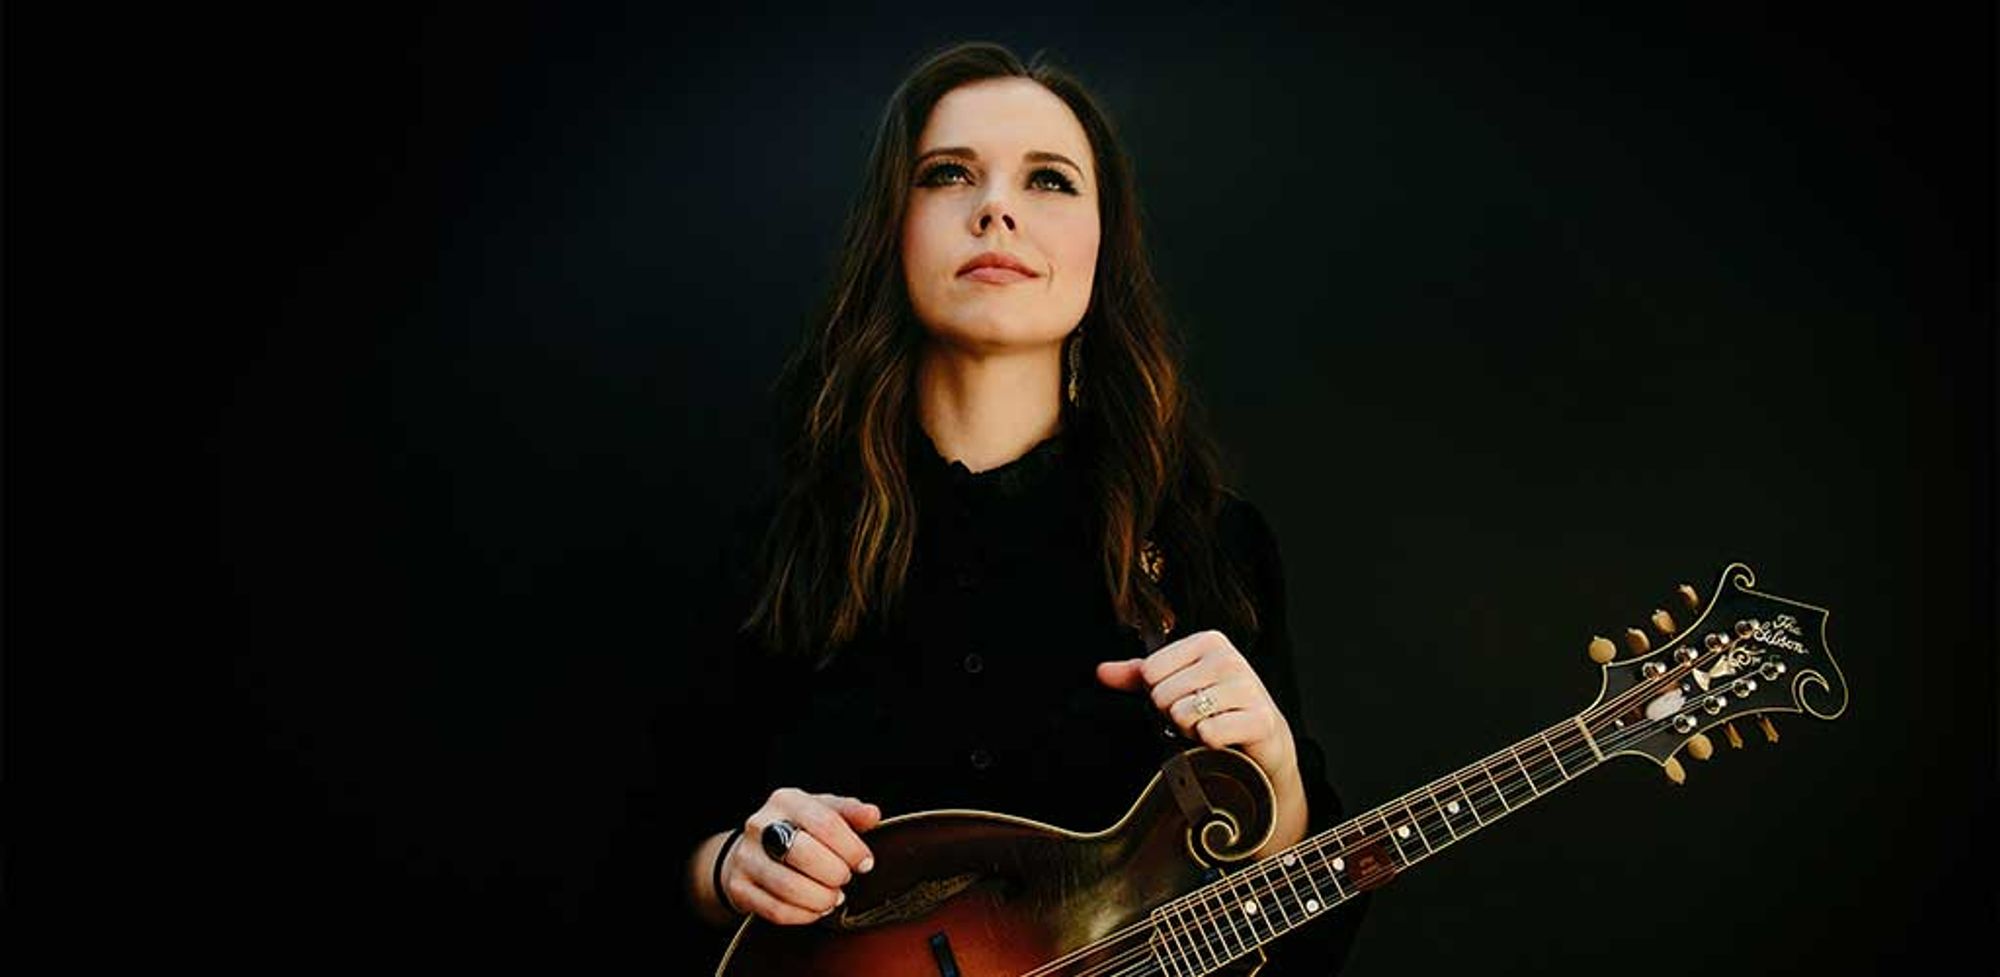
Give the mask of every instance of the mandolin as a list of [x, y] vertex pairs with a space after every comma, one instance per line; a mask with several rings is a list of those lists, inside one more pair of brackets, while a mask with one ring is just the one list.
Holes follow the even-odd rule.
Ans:
[[1715, 751], [1707, 732], [1720, 726], [1732, 748], [1743, 745], [1735, 721], [1750, 720], [1774, 743], [1773, 713], [1802, 713], [1830, 721], [1845, 712], [1848, 689], [1825, 641], [1826, 609], [1755, 591], [1752, 570], [1734, 563], [1725, 569], [1707, 606], [1691, 585], [1677, 590], [1692, 623], [1680, 628], [1666, 609], [1651, 615], [1661, 645], [1637, 628], [1624, 632], [1626, 658], [1604, 637], [1589, 642], [1588, 657], [1602, 667], [1601, 693], [1584, 711], [1282, 851], [1252, 860], [1275, 828], [1275, 791], [1259, 767], [1238, 751], [1194, 747], [1167, 760], [1127, 813], [1112, 827], [1086, 835], [1007, 815], [967, 810], [930, 811], [887, 818], [867, 835], [877, 868], [851, 882], [841, 908], [811, 926], [777, 926], [754, 916], [742, 923], [716, 972], [719, 977], [830, 975], [837, 977], [1191, 977], [1222, 972], [1254, 974], [1264, 961], [1262, 948], [1621, 755], [1653, 760], [1675, 784], [1685, 780], [1679, 752], [1703, 761]]

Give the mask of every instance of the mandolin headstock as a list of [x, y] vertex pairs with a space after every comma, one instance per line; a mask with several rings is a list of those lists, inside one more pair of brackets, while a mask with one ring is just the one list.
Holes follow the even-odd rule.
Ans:
[[1826, 644], [1827, 609], [1754, 590], [1755, 574], [1744, 564], [1731, 564], [1723, 573], [1706, 601], [1689, 585], [1678, 588], [1682, 611], [1694, 617], [1683, 626], [1665, 608], [1652, 613], [1651, 630], [1629, 629], [1624, 634], [1625, 658], [1616, 660], [1618, 648], [1601, 636], [1590, 643], [1590, 657], [1603, 666], [1603, 687], [1597, 700], [1579, 716], [1605, 756], [1634, 755], [1654, 759], [1677, 784], [1685, 778], [1676, 754], [1683, 750], [1705, 761], [1715, 750], [1708, 732], [1719, 727], [1731, 746], [1740, 748], [1745, 740], [1735, 723], [1745, 720], [1772, 743], [1779, 737], [1771, 715], [1798, 712], [1829, 721], [1843, 714], [1848, 701], [1847, 685]]

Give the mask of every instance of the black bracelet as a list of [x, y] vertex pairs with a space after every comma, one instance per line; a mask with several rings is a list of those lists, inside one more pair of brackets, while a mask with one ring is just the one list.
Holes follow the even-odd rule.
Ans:
[[745, 915], [736, 908], [726, 894], [721, 881], [723, 864], [732, 846], [743, 835], [743, 827], [733, 829], [720, 848], [713, 865], [712, 884], [719, 903], [733, 915]]

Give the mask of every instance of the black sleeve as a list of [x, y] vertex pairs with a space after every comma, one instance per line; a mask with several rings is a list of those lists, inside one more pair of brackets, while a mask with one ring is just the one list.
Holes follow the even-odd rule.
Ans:
[[[1260, 620], [1253, 648], [1243, 649], [1293, 731], [1301, 777], [1308, 798], [1308, 836], [1331, 829], [1345, 817], [1341, 800], [1328, 778], [1325, 750], [1306, 730], [1289, 625], [1284, 568], [1277, 539], [1261, 512], [1248, 501], [1232, 495], [1223, 510], [1219, 532], [1251, 583]], [[1364, 895], [1267, 947], [1268, 964], [1262, 977], [1322, 977], [1340, 972], [1359, 927], [1370, 896]]]

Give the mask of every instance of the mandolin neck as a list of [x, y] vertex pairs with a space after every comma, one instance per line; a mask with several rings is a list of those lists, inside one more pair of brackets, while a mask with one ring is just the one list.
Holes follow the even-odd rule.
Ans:
[[1163, 973], [1182, 977], [1209, 973], [1262, 947], [1356, 896], [1384, 885], [1400, 873], [1548, 794], [1603, 762], [1607, 747], [1597, 741], [1579, 719], [1569, 719], [1280, 852], [1239, 869], [1153, 910], [1150, 948]]

